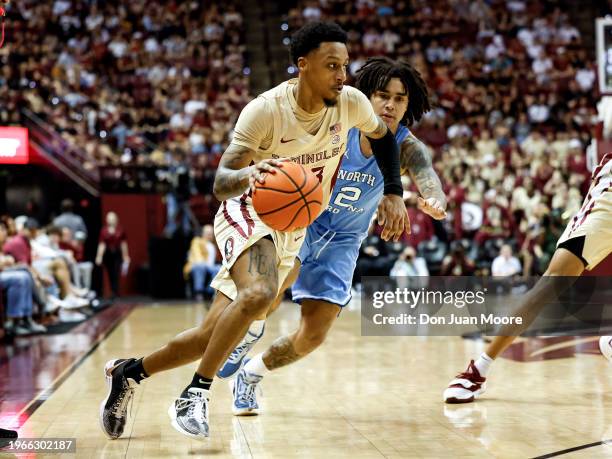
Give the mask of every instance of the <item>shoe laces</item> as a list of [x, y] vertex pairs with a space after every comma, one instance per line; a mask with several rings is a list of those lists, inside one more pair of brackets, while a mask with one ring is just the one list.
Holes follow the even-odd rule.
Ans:
[[128, 382], [124, 381], [123, 383], [124, 385], [117, 399], [112, 407], [112, 412], [116, 418], [120, 418], [124, 416], [127, 411], [129, 404], [129, 414], [131, 418], [133, 403], [134, 388], [130, 386]]
[[259, 376], [256, 380], [250, 379], [248, 375], [244, 374], [237, 380], [238, 386], [237, 391], [239, 395], [238, 397], [238, 401], [251, 405], [255, 400], [256, 392], [263, 396], [263, 392], [258, 384], [261, 379]]
[[253, 346], [254, 342], [252, 342], [244, 341], [235, 348], [232, 352], [228, 360], [235, 362], [236, 362], [241, 358], [244, 353], [249, 351], [252, 346]]
[[479, 381], [483, 379], [479, 373], [477, 369], [474, 364], [474, 360], [471, 360], [466, 371], [460, 373], [455, 377], [458, 379], [466, 379], [470, 381]]
[[176, 408], [177, 411], [187, 409], [187, 416], [190, 418], [195, 418], [197, 422], [201, 424], [207, 422], [207, 404], [208, 400], [204, 393], [197, 391], [188, 390], [188, 398], [179, 398]]

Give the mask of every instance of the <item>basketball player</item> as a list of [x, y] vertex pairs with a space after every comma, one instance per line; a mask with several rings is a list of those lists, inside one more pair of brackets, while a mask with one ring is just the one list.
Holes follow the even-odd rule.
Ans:
[[168, 409], [173, 427], [186, 436], [201, 439], [209, 436], [209, 392], [215, 373], [247, 331], [252, 321], [268, 310], [292, 268], [305, 236], [305, 229], [285, 233], [273, 230], [261, 222], [252, 207], [250, 193], [256, 181], [263, 182], [263, 174], [275, 174], [281, 159], [286, 158], [300, 163], [312, 170], [320, 178], [323, 189], [323, 207], [327, 204], [346, 144], [349, 129], [355, 127], [369, 137], [374, 155], [383, 175], [385, 197], [380, 207], [385, 225], [384, 237], [397, 240], [409, 226], [402, 194], [398, 145], [386, 125], [374, 112], [367, 98], [357, 89], [343, 86], [348, 62], [346, 33], [335, 23], [312, 22], [293, 34], [291, 45], [292, 58], [299, 70], [298, 79], [285, 82], [261, 95], [246, 106], [238, 119], [231, 144], [223, 154], [214, 182], [214, 194], [222, 203], [215, 219], [215, 237], [223, 255], [223, 265], [211, 286], [218, 291], [210, 311], [202, 325], [183, 332], [157, 351], [141, 359], [120, 359], [107, 362], [105, 370], [109, 391], [100, 408], [101, 425], [107, 437], [116, 438], [122, 434], [126, 420], [127, 406], [136, 386], [148, 376], [201, 359], [193, 379]]
[[[580, 210], [569, 222], [558, 242], [556, 250], [544, 275], [526, 295], [520, 307], [521, 315], [535, 316], [540, 308], [551, 295], [551, 290], [558, 288], [553, 281], [546, 282], [548, 276], [561, 276], [575, 279], [585, 271], [593, 269], [612, 252], [612, 153], [608, 153], [602, 159], [600, 163], [593, 172], [591, 186]], [[470, 403], [484, 393], [487, 374], [493, 361], [515, 340], [515, 336], [497, 336], [485, 351], [476, 361], [471, 360], [466, 371], [456, 376], [444, 392], [445, 403]], [[601, 340], [600, 345], [602, 352], [607, 356]]]
[[[219, 373], [219, 377], [229, 377], [240, 370], [233, 384], [234, 397], [232, 410], [235, 415], [258, 415], [258, 406], [255, 387], [267, 373], [292, 363], [312, 352], [321, 345], [340, 311], [350, 301], [352, 279], [361, 243], [366, 236], [378, 203], [383, 195], [382, 177], [374, 159], [369, 140], [355, 128], [349, 132], [347, 148], [329, 206], [308, 229], [298, 259], [302, 262], [298, 278], [292, 288], [293, 300], [301, 305], [301, 319], [297, 331], [279, 338], [266, 350], [250, 360], [243, 358], [263, 333], [263, 321], [254, 323]], [[424, 144], [411, 135], [405, 124], [420, 120], [421, 116], [430, 109], [426, 85], [418, 72], [409, 63], [379, 57], [369, 59], [357, 74], [356, 86], [368, 97], [375, 111], [387, 124], [400, 148], [400, 157], [403, 173], [409, 173], [421, 193], [417, 207], [437, 220], [445, 217], [446, 200], [438, 177], [432, 166], [430, 154]], [[243, 359], [248, 362], [240, 369]], [[280, 295], [277, 304], [283, 299]]]

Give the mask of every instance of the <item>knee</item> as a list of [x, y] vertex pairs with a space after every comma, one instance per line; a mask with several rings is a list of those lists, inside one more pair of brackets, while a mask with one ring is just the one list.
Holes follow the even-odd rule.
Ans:
[[327, 330], [324, 330], [312, 328], [301, 328], [297, 336], [296, 351], [302, 355], [311, 352], [315, 349], [322, 345], [326, 338], [327, 334]]
[[248, 315], [264, 313], [271, 305], [276, 297], [276, 289], [271, 285], [263, 283], [256, 285], [250, 286], [239, 292], [240, 306], [244, 313]]

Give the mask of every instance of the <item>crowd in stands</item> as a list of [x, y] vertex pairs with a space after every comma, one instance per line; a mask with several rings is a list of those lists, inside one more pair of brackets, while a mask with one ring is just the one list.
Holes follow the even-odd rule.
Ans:
[[31, 110], [72, 145], [79, 146], [87, 156], [83, 166], [91, 170], [104, 165], [168, 165], [173, 152], [191, 153], [192, 163], [203, 168], [215, 167], [239, 112], [249, 99], [249, 70], [246, 64], [242, 14], [237, 9], [238, 1], [214, 2], [195, 2], [144, 0], [117, 2], [66, 0], [21, 0], [8, 4], [7, 15], [10, 35], [0, 53], [0, 125], [23, 123], [22, 107]]
[[[434, 109], [411, 131], [431, 147], [435, 166], [445, 185], [449, 203], [450, 217], [443, 226], [415, 211], [411, 211], [413, 235], [404, 239], [424, 256], [435, 274], [470, 274], [491, 271], [491, 264], [506, 241], [522, 262], [520, 272], [526, 275], [543, 272], [567, 220], [580, 206], [589, 182], [585, 151], [591, 139], [596, 121], [597, 86], [594, 58], [583, 45], [581, 35], [568, 14], [568, 1], [489, 0], [415, 0], [398, 2], [387, 0], [304, 0], [287, 13], [285, 29], [288, 35], [309, 20], [334, 20], [349, 33], [349, 82], [368, 57], [382, 54], [407, 60], [418, 69], [428, 84]], [[383, 251], [380, 240], [365, 242], [361, 257], [365, 260], [374, 246], [380, 253], [391, 253], [382, 269], [387, 274], [402, 251], [390, 245]], [[416, 189], [407, 183], [406, 198], [412, 205]], [[449, 250], [438, 250], [440, 243]]]
[[[88, 234], [87, 227], [82, 217], [74, 212], [74, 204], [69, 198], [62, 202], [61, 213], [43, 228], [36, 219], [27, 216], [11, 217], [7, 215], [0, 217], [0, 336], [18, 336], [45, 333], [48, 326], [64, 323], [81, 322], [110, 303], [100, 300], [92, 287], [92, 275], [94, 263], [85, 259], [84, 247]], [[123, 263], [130, 263], [125, 234], [112, 211], [106, 217], [106, 225], [102, 228], [95, 264], [107, 267], [113, 298], [119, 296], [118, 277]]]
[[[416, 189], [407, 180], [405, 192], [413, 229], [398, 246], [381, 242], [377, 227], [363, 244], [358, 272], [429, 272], [436, 274], [490, 273], [495, 257], [519, 257], [520, 273], [527, 275], [543, 273], [567, 219], [579, 208], [589, 182], [585, 153], [595, 124], [596, 76], [592, 55], [582, 44], [581, 33], [571, 21], [565, 0], [405, 0], [303, 0], [288, 11], [283, 28], [289, 34], [309, 20], [334, 20], [349, 32], [349, 82], [368, 57], [382, 54], [411, 61], [428, 83], [434, 108], [412, 131], [429, 146], [449, 200], [449, 218], [441, 224], [415, 210]], [[73, 144], [82, 146], [89, 159], [85, 166], [91, 169], [103, 165], [169, 165], [187, 162], [213, 171], [230, 137], [237, 115], [249, 99], [249, 69], [245, 60], [244, 19], [235, 1], [218, 3], [134, 0], [128, 3], [64, 0], [49, 2], [25, 0], [12, 3], [8, 12], [14, 33], [0, 53], [1, 124], [20, 124], [20, 107], [28, 107]], [[169, 212], [185, 203], [175, 197]]]

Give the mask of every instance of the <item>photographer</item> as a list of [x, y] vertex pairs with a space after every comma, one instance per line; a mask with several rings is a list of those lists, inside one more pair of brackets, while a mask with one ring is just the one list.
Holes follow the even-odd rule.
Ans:
[[180, 213], [180, 228], [184, 236], [191, 233], [193, 227], [192, 223], [195, 219], [192, 214], [189, 202], [191, 196], [197, 192], [195, 188], [190, 166], [187, 162], [186, 154], [183, 150], [176, 148], [173, 153], [167, 176], [170, 186], [169, 191], [166, 195], [167, 221], [164, 233], [167, 237], [173, 237], [178, 228], [177, 221]]
[[442, 263], [441, 272], [441, 276], [468, 276], [473, 274], [475, 270], [475, 263], [465, 254], [465, 250], [461, 242], [462, 241], [452, 241], [450, 254], [446, 255]]

